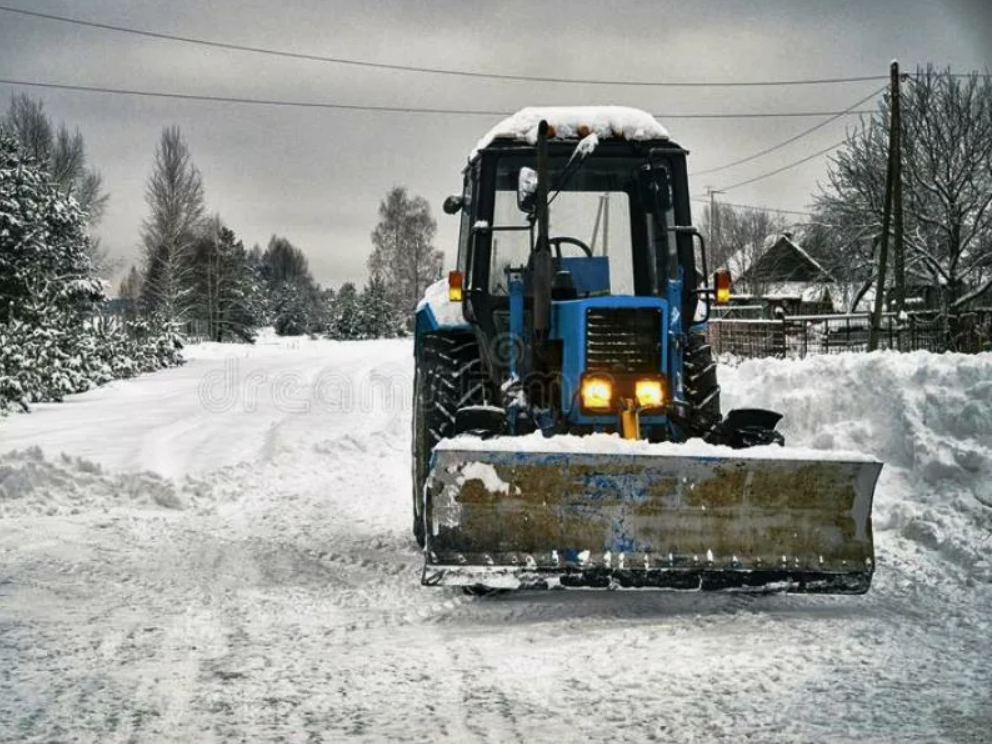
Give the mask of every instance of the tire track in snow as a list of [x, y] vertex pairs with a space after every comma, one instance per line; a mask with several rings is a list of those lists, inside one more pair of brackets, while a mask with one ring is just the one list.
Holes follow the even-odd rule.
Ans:
[[[261, 420], [267, 457], [201, 476], [187, 511], [0, 521], [0, 599], [17, 617], [0, 612], [0, 659], [13, 677], [0, 677], [0, 717], [16, 721], [16, 740], [89, 740], [260, 741], [277, 739], [446, 740], [542, 740], [773, 741], [861, 739], [981, 741], [991, 708], [989, 586], [974, 586], [893, 533], [882, 535], [876, 586], [864, 598], [585, 592], [526, 593], [481, 599], [418, 586], [420, 559], [409, 533], [408, 423], [402, 411], [323, 411]], [[369, 360], [383, 346], [345, 347], [340, 369], [355, 378], [402, 367], [395, 359]], [[279, 371], [305, 362], [309, 376], [316, 356], [280, 359]]]
[[527, 739], [518, 728], [514, 703], [501, 687], [499, 678], [494, 668], [488, 665], [479, 650], [461, 640], [445, 642], [445, 648], [451, 660], [453, 672], [457, 675], [461, 698], [461, 712], [464, 726], [479, 742], [525, 742]]

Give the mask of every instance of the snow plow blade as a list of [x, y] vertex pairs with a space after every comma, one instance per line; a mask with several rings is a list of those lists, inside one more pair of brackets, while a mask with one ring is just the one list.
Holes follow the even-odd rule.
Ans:
[[874, 489], [882, 464], [872, 460], [773, 459], [741, 453], [721, 457], [573, 452], [563, 453], [488, 451], [439, 447], [435, 452], [427, 487], [425, 585], [455, 585], [497, 589], [574, 587], [781, 591], [802, 593], [861, 594], [869, 589], [874, 568], [871, 510]]

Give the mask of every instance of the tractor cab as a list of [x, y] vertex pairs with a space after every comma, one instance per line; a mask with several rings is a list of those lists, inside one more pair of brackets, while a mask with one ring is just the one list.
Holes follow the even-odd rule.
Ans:
[[[514, 394], [522, 391], [536, 416], [511, 416], [508, 423], [514, 434], [536, 427], [548, 433], [623, 432], [623, 411], [638, 413], [638, 429], [625, 435], [655, 440], [684, 439], [690, 432], [673, 432], [673, 420], [688, 421], [686, 381], [682, 372], [687, 334], [707, 313], [709, 296], [701, 285], [702, 241], [691, 225], [685, 150], [674, 143], [654, 118], [635, 110], [611, 108], [605, 118], [600, 109], [525, 110], [483, 138], [465, 169], [463, 196], [448, 198], [445, 211], [462, 213], [457, 269], [464, 293], [464, 315], [476, 331], [493, 402], [502, 407], [508, 382]], [[543, 136], [539, 129], [540, 120], [548, 126]]]

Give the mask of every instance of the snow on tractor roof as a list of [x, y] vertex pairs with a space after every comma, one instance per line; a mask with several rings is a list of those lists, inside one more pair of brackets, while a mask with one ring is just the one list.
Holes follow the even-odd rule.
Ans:
[[558, 139], [581, 139], [593, 133], [601, 139], [616, 138], [630, 140], [669, 140], [669, 133], [650, 113], [634, 108], [618, 106], [580, 106], [575, 107], [527, 107], [500, 122], [480, 140], [470, 155], [470, 159], [497, 139], [509, 139], [536, 143], [538, 125], [542, 119], [547, 120], [551, 128], [552, 137]]

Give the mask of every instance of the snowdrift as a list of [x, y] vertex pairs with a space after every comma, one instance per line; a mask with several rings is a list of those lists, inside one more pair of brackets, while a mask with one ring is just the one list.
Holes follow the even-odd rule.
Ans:
[[182, 509], [186, 504], [186, 499], [174, 484], [152, 473], [107, 474], [98, 464], [64, 455], [53, 461], [46, 460], [40, 448], [34, 447], [26, 450], [8, 452], [0, 455], [0, 519], [22, 516], [46, 516], [63, 515], [116, 507]]
[[749, 405], [771, 408], [785, 415], [781, 427], [789, 444], [824, 450], [858, 450], [886, 462], [876, 493], [875, 526], [882, 551], [912, 547], [932, 549], [961, 568], [965, 579], [992, 580], [992, 568], [987, 557], [992, 551], [992, 354], [976, 355], [880, 352], [811, 357], [804, 360], [760, 359], [721, 368], [724, 408]]

